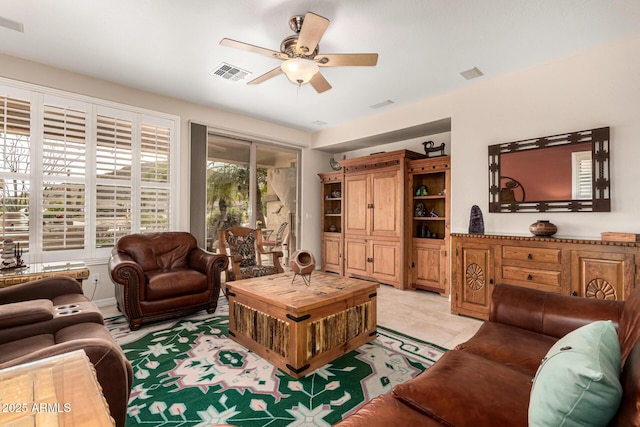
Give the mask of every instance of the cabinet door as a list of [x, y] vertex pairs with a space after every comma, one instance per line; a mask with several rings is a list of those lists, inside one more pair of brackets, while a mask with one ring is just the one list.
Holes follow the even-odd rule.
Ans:
[[344, 209], [345, 233], [355, 235], [367, 235], [369, 230], [368, 221], [368, 207], [370, 204], [368, 196], [369, 184], [369, 174], [360, 174], [358, 175], [345, 176]]
[[444, 249], [444, 245], [424, 245], [420, 244], [413, 247], [412, 260], [412, 287], [421, 288], [438, 292], [442, 294], [448, 294], [446, 287], [446, 253]]
[[372, 207], [370, 210], [371, 220], [370, 236], [387, 236], [400, 237], [401, 214], [400, 199], [400, 177], [399, 170], [394, 171], [375, 172], [371, 174], [371, 190], [370, 203]]
[[322, 250], [323, 271], [328, 272], [332, 272], [342, 274], [342, 247], [341, 238], [339, 237], [327, 236], [325, 233]]
[[633, 254], [593, 252], [589, 251], [572, 251], [572, 291], [573, 295], [593, 298], [615, 300], [624, 300], [630, 294], [634, 281], [635, 263]]
[[400, 275], [400, 267], [399, 263], [400, 255], [400, 246], [398, 242], [391, 242], [370, 240], [369, 250], [371, 266], [371, 277], [383, 283], [395, 285], [399, 283]]
[[367, 276], [369, 273], [369, 267], [371, 263], [368, 260], [367, 240], [361, 239], [356, 239], [344, 238], [344, 254], [345, 252], [344, 265], [345, 275]]
[[457, 312], [479, 318], [488, 319], [490, 301], [494, 285], [493, 277], [494, 271], [494, 249], [493, 245], [473, 244], [461, 244], [456, 246], [456, 269], [454, 277], [456, 281], [455, 288], [454, 302]]

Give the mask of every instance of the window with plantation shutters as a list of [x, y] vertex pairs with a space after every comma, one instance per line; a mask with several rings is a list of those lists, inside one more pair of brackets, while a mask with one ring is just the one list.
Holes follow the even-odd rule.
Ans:
[[41, 202], [43, 215], [42, 240], [42, 251], [54, 251], [70, 249], [81, 249], [85, 247], [85, 217], [86, 207], [85, 184], [86, 177], [87, 119], [85, 112], [63, 107], [44, 105], [42, 151], [42, 198]]
[[113, 246], [120, 237], [131, 233], [132, 225], [132, 188], [133, 156], [133, 121], [120, 118], [97, 114], [96, 143], [96, 246]]
[[169, 185], [170, 181], [170, 147], [171, 133], [169, 128], [146, 123], [141, 125], [141, 177], [140, 212], [141, 230], [148, 232], [167, 230], [169, 225], [170, 213]]
[[175, 196], [171, 161], [177, 154], [174, 147], [177, 142], [176, 128], [180, 118], [72, 94], [62, 95], [57, 91], [18, 82], [15, 87], [7, 84], [7, 79], [0, 79], [0, 194], [2, 198], [0, 206], [0, 242], [10, 239], [19, 244], [26, 262], [42, 262], [106, 257], [120, 237], [137, 232], [172, 230], [176, 227], [172, 215]]
[[30, 176], [31, 118], [29, 101], [0, 95], [0, 148], [2, 155], [0, 162], [0, 194], [1, 198], [0, 225], [2, 229], [0, 236], [3, 242], [8, 239], [20, 245], [22, 249], [28, 251], [29, 239], [29, 212]]

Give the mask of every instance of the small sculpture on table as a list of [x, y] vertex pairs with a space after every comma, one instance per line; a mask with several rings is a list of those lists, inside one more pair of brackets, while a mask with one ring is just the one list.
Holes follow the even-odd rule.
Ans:
[[480, 209], [478, 205], [473, 205], [471, 209], [470, 215], [469, 230], [469, 234], [484, 234], [485, 231], [482, 211]]
[[432, 157], [437, 157], [444, 156], [445, 154], [445, 144], [444, 142], [439, 145], [440, 146], [434, 147], [434, 142], [432, 141], [424, 141], [426, 142], [422, 142], [427, 158], [431, 157], [431, 153], [439, 152], [441, 153]]
[[309, 286], [310, 284], [311, 274], [315, 268], [316, 259], [310, 251], [301, 249], [294, 252], [290, 259], [289, 263], [290, 269], [294, 272], [294, 276], [292, 280], [292, 284], [298, 274], [301, 276], [305, 285]]
[[0, 269], [8, 269], [19, 268], [24, 267], [24, 262], [22, 258], [23, 250], [24, 249], [20, 249], [20, 244], [14, 242], [10, 239], [5, 239], [3, 242], [1, 255], [2, 263]]

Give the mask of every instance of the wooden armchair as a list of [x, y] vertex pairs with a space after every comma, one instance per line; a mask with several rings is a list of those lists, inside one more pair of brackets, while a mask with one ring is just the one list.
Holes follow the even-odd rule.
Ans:
[[[227, 271], [227, 281], [231, 281], [263, 276], [280, 273], [284, 272], [279, 259], [283, 256], [283, 251], [266, 251], [262, 245], [262, 233], [260, 229], [254, 229], [246, 227], [231, 227], [224, 230], [218, 230], [218, 237], [219, 253], [227, 253], [230, 260], [229, 264], [230, 268]], [[261, 258], [262, 254], [268, 254], [272, 259], [272, 265], [262, 265]]]

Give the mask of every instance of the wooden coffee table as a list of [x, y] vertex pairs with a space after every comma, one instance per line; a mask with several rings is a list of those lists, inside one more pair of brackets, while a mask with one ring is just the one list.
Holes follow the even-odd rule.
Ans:
[[229, 336], [235, 341], [259, 355], [293, 377], [299, 378], [344, 354], [376, 338], [377, 312], [376, 298], [378, 283], [343, 277], [317, 271], [311, 275], [311, 283], [307, 287], [300, 276], [296, 277], [291, 272], [226, 283], [229, 302]]

